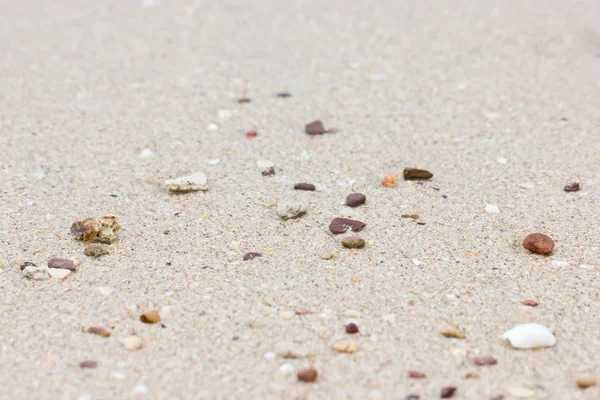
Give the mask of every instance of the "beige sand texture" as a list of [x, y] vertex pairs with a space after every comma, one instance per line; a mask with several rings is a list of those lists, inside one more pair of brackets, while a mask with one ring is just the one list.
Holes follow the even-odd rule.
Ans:
[[[411, 394], [435, 400], [444, 386], [457, 386], [456, 399], [516, 398], [532, 394], [534, 399], [599, 399], [600, 387], [578, 390], [575, 379], [588, 373], [600, 379], [600, 207], [600, 5], [596, 0], [420, 1], [281, 1], [1, 0], [0, 10], [0, 399], [401, 399]], [[117, 214], [123, 227], [109, 254], [96, 260], [83, 255], [84, 245], [70, 238], [69, 227], [78, 218]], [[540, 322], [555, 331], [557, 346], [538, 350], [514, 350], [501, 339], [502, 333], [519, 323]], [[63, 280], [33, 281], [22, 276], [19, 265], [26, 260], [43, 266], [49, 256], [79, 259], [79, 271]], [[344, 249], [327, 228], [333, 217], [352, 217], [368, 224], [358, 235], [369, 243], [364, 249]], [[169, 195], [163, 181], [199, 171], [207, 173], [209, 191]], [[553, 255], [534, 255], [520, 246], [525, 234], [543, 231], [557, 242]], [[283, 200], [305, 202], [310, 208], [303, 217], [284, 221], [276, 216], [276, 203]], [[401, 179], [403, 167], [426, 168], [435, 175], [422, 185]], [[337, 134], [305, 135], [303, 126], [318, 118]], [[353, 210], [342, 204], [350, 192], [365, 192], [368, 203]], [[296, 372], [312, 365], [320, 372], [314, 384], [297, 382]], [[133, 333], [143, 340], [144, 348], [130, 353], [119, 342]], [[140, 323], [139, 314], [158, 309], [164, 326]], [[354, 354], [337, 353], [331, 345], [344, 338], [358, 347]], [[276, 175], [264, 178], [255, 162], [262, 159], [274, 161]], [[456, 326], [467, 334], [464, 340], [442, 337], [440, 331]], [[499, 361], [496, 366], [475, 366], [472, 357], [491, 355]], [[83, 332], [89, 325], [110, 329], [109, 339]], [[384, 175], [400, 173], [396, 187], [381, 187]], [[315, 192], [294, 191], [294, 183], [315, 183]], [[361, 333], [347, 336], [343, 326], [354, 319]], [[582, 191], [566, 194], [564, 184], [581, 181]], [[242, 262], [247, 251], [263, 252], [264, 257]], [[423, 371], [426, 379], [409, 379], [408, 370]], [[97, 369], [81, 369], [79, 363], [97, 360]], [[537, 308], [521, 306], [527, 298], [540, 302]], [[497, 215], [485, 212], [488, 203], [499, 206]], [[325, 250], [336, 253], [331, 261], [319, 258]], [[422, 226], [402, 214], [419, 214]], [[245, 138], [247, 130], [258, 130], [256, 139]], [[294, 316], [298, 306], [314, 313]], [[253, 101], [240, 105], [235, 100], [246, 95]], [[286, 351], [295, 352], [300, 358], [282, 358]], [[151, 156], [138, 157], [148, 147]]]

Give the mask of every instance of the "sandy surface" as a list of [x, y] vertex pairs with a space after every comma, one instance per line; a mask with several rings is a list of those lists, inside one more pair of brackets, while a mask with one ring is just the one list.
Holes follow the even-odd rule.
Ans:
[[[412, 392], [424, 399], [438, 398], [442, 386], [457, 386], [456, 399], [484, 399], [526, 388], [538, 399], [599, 399], [600, 388], [576, 389], [575, 378], [586, 373], [600, 378], [600, 224], [600, 36], [597, 1], [330, 1], [169, 1], [143, 6], [141, 1], [1, 0], [0, 31], [0, 399], [52, 399], [403, 399]], [[74, 220], [107, 214], [119, 215], [123, 228], [109, 255], [96, 260], [84, 256], [84, 245], [71, 239], [68, 229]], [[500, 338], [503, 332], [526, 321], [544, 324], [555, 331], [557, 346], [540, 350], [515, 351]], [[26, 260], [42, 266], [50, 256], [80, 259], [79, 271], [63, 280], [31, 281], [21, 275], [19, 265]], [[351, 216], [368, 224], [359, 235], [371, 244], [362, 250], [345, 250], [327, 228], [332, 217]], [[162, 181], [198, 171], [208, 175], [209, 191], [170, 196]], [[435, 176], [422, 185], [400, 180], [395, 188], [382, 188], [381, 178], [406, 167], [427, 168]], [[547, 232], [557, 244], [549, 258], [529, 253], [520, 244], [529, 232]], [[299, 200], [310, 205], [307, 215], [283, 222], [274, 210], [279, 200]], [[304, 133], [304, 125], [318, 118], [339, 132], [312, 138]], [[315, 384], [297, 383], [295, 372], [312, 365], [321, 373]], [[344, 197], [355, 190], [367, 194], [367, 205], [354, 209], [343, 206]], [[129, 353], [119, 342], [133, 333], [144, 339], [145, 348]], [[165, 327], [140, 323], [140, 313], [158, 308]], [[350, 339], [359, 348], [355, 354], [336, 353], [331, 345], [339, 339]], [[255, 163], [262, 158], [276, 163], [276, 176], [263, 177]], [[444, 338], [439, 331], [456, 325], [467, 334], [464, 340]], [[495, 367], [477, 367], [470, 358], [490, 354], [499, 361]], [[293, 360], [271, 355], [286, 346], [307, 356]], [[113, 333], [106, 339], [81, 331], [88, 326], [104, 326]], [[361, 334], [348, 336], [343, 329], [352, 314]], [[296, 182], [315, 183], [315, 193], [291, 190]], [[563, 185], [578, 180], [583, 184], [580, 193], [564, 193]], [[306, 307], [314, 313], [285, 319], [298, 307]], [[80, 361], [97, 360], [98, 369], [81, 370]], [[265, 257], [243, 262], [246, 251], [262, 252]], [[408, 379], [408, 370], [424, 371], [426, 380]], [[520, 305], [526, 298], [539, 301], [537, 309]], [[499, 206], [500, 214], [485, 213], [487, 203]], [[400, 215], [418, 213], [423, 226]], [[331, 261], [319, 258], [325, 249], [337, 254]], [[245, 131], [257, 129], [258, 138], [248, 141]], [[248, 105], [234, 102], [243, 95], [253, 99]], [[146, 159], [137, 156], [148, 147], [154, 154]], [[283, 90], [293, 95], [285, 99], [274, 96]], [[107, 297], [98, 288], [114, 289]]]

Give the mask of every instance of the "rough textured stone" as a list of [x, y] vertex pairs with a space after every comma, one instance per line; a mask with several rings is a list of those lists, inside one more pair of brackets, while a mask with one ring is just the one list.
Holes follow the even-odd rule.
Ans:
[[116, 216], [111, 215], [100, 217], [91, 217], [81, 221], [77, 221], [72, 224], [70, 231], [74, 239], [91, 242], [111, 243], [117, 240], [118, 236], [117, 232], [121, 229]]
[[202, 190], [204, 191], [208, 190], [207, 179], [206, 175], [202, 172], [197, 172], [191, 175], [180, 177], [174, 179], [166, 180], [165, 183], [170, 192], [185, 192]]

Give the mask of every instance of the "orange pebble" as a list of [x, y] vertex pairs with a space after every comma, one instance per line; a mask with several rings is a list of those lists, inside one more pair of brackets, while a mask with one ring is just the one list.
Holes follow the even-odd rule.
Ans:
[[383, 179], [382, 184], [385, 187], [390, 187], [395, 185], [396, 181], [397, 174], [393, 173], [388, 175]]

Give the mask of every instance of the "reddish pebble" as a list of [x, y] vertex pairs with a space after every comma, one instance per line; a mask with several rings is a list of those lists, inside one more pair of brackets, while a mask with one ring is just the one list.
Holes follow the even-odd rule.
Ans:
[[73, 261], [72, 260], [57, 258], [51, 258], [49, 259], [48, 260], [48, 268], [63, 269], [67, 269], [74, 272], [76, 271], [76, 267]]
[[449, 387], [445, 387], [441, 390], [441, 394], [440, 397], [443, 398], [449, 398], [453, 397], [457, 389], [456, 387], [450, 386]]
[[359, 332], [359, 330], [358, 326], [354, 323], [350, 323], [346, 325], [345, 330], [347, 334], [355, 334]]
[[523, 247], [533, 252], [540, 254], [547, 255], [552, 253], [554, 246], [554, 241], [548, 236], [544, 234], [540, 233], [533, 233], [526, 236], [523, 242]]
[[84, 361], [80, 363], [80, 368], [85, 369], [92, 369], [97, 368], [97, 362], [95, 361]]
[[319, 134], [323, 134], [327, 132], [323, 124], [320, 120], [316, 120], [316, 121], [310, 123], [305, 126], [305, 130], [307, 134], [314, 135]]
[[425, 378], [425, 374], [421, 372], [417, 371], [410, 370], [408, 375], [409, 375], [410, 378], [418, 379], [422, 379]]
[[349, 219], [345, 218], [336, 218], [330, 223], [329, 227], [330, 231], [335, 234], [341, 234], [346, 232], [350, 230], [354, 232], [357, 232], [363, 229], [367, 225], [363, 222]]
[[569, 192], [575, 192], [580, 190], [580, 186], [579, 182], [575, 182], [570, 184], [569, 184], [564, 187], [564, 191]]
[[274, 168], [270, 168], [270, 169], [263, 171], [260, 173], [264, 176], [271, 176], [275, 175], [275, 171]]
[[366, 197], [364, 194], [360, 193], [352, 193], [347, 196], [346, 201], [346, 205], [350, 207], [357, 207], [366, 203]]
[[316, 190], [315, 185], [307, 183], [299, 183], [294, 185], [294, 189], [297, 190], [312, 191]]
[[261, 253], [253, 252], [247, 252], [243, 257], [243, 259], [244, 261], [251, 260], [258, 257], [262, 257], [262, 255]]
[[484, 356], [480, 357], [477, 357], [473, 358], [473, 362], [477, 365], [482, 366], [489, 365], [493, 365], [497, 364], [497, 360], [494, 358], [490, 356]]
[[522, 303], [522, 304], [527, 306], [536, 307], [538, 306], [538, 302], [534, 300], [524, 300]]
[[318, 375], [318, 374], [317, 370], [313, 368], [308, 368], [310, 369], [305, 369], [298, 372], [297, 375], [298, 380], [304, 382], [313, 382], [317, 379]]
[[257, 137], [257, 131], [250, 131], [246, 132], [246, 137], [250, 139]]

